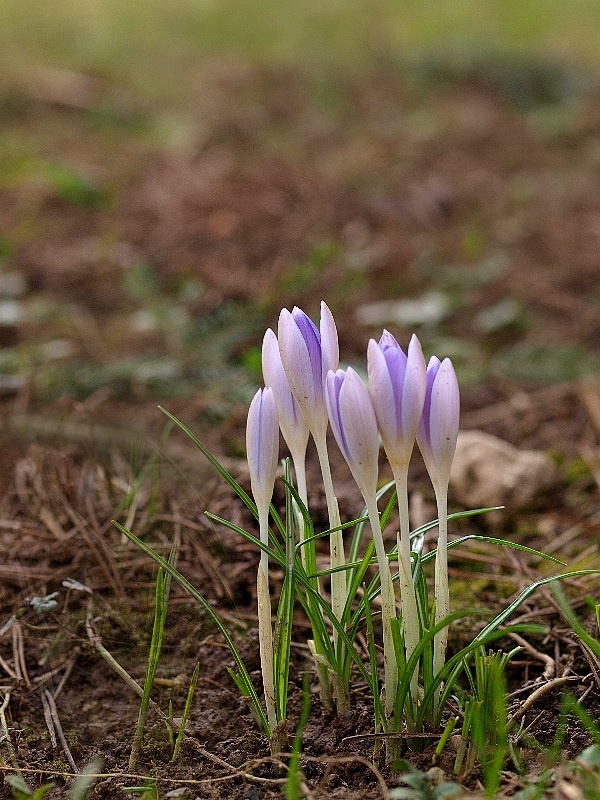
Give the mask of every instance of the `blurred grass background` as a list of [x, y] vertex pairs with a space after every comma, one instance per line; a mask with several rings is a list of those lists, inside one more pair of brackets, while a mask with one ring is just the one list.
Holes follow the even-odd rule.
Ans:
[[414, 0], [305, 0], [301, 3], [264, 0], [258, 3], [245, 0], [176, 0], [166, 3], [156, 0], [38, 0], [4, 0], [0, 5], [0, 63], [6, 76], [17, 75], [24, 65], [40, 63], [91, 72], [127, 86], [148, 99], [184, 107], [202, 79], [203, 59], [217, 56], [241, 57], [262, 65], [297, 64], [317, 72], [333, 69], [363, 70], [387, 60], [405, 66], [425, 57], [457, 63], [496, 52], [506, 57], [526, 55], [545, 60], [568, 62], [596, 73], [600, 48], [600, 2], [596, 0]]
[[[66, 385], [82, 396], [108, 384], [122, 388], [115, 394], [129, 396], [132, 386], [152, 382], [183, 394], [224, 361], [242, 364], [244, 379], [259, 380], [258, 332], [273, 315], [266, 300], [244, 316], [245, 328], [233, 333], [237, 307], [199, 319], [195, 303], [206, 289], [194, 275], [153, 290], [154, 263], [140, 252], [123, 273], [121, 298], [103, 327], [105, 353], [122, 354], [112, 372], [96, 346], [79, 342], [87, 329], [59, 292], [45, 284], [43, 272], [52, 255], [56, 272], [71, 270], [77, 302], [91, 299], [77, 284], [77, 258], [83, 273], [94, 274], [124, 235], [117, 217], [129, 187], [161, 149], [193, 156], [212, 143], [239, 152], [282, 154], [302, 173], [306, 164], [318, 175], [375, 202], [387, 191], [392, 200], [415, 175], [436, 202], [436, 183], [427, 180], [448, 168], [430, 163], [452, 137], [469, 153], [471, 114], [482, 123], [473, 105], [460, 106], [453, 118], [447, 103], [428, 102], [428, 89], [475, 73], [488, 79], [500, 101], [518, 116], [524, 109], [534, 135], [527, 156], [513, 155], [508, 145], [498, 155], [508, 200], [499, 222], [522, 225], [508, 245], [495, 235], [496, 213], [469, 206], [458, 210], [453, 230], [444, 239], [444, 219], [438, 224], [439, 243], [425, 222], [414, 246], [415, 258], [392, 273], [396, 284], [382, 287], [384, 296], [418, 295], [432, 288], [450, 298], [449, 318], [422, 328], [428, 349], [453, 356], [463, 381], [477, 385], [496, 373], [522, 382], [536, 376], [543, 382], [569, 381], [598, 368], [594, 330], [586, 343], [567, 339], [562, 350], [546, 337], [544, 315], [537, 322], [510, 284], [489, 300], [492, 316], [471, 314], [471, 329], [463, 317], [481, 288], [498, 277], [510, 259], [504, 254], [539, 228], [527, 208], [541, 206], [545, 183], [537, 194], [528, 163], [542, 140], [563, 153], [581, 136], [583, 154], [549, 169], [558, 204], [570, 192], [579, 204], [579, 187], [600, 157], [593, 125], [573, 101], [600, 84], [600, 0], [306, 0], [302, 2], [219, 0], [0, 0], [0, 189], [13, 197], [12, 223], [0, 228], [0, 271], [30, 269], [22, 294], [47, 289], [42, 298], [24, 298], [16, 322], [1, 321], [10, 330], [0, 348], [0, 374], [35, 376], [41, 396], [59, 396]], [[281, 280], [280, 287], [299, 302], [314, 288], [328, 263], [339, 261], [340, 284], [329, 288], [334, 303], [346, 292], [352, 305], [367, 280], [337, 232], [306, 241], [306, 252]], [[78, 106], [77, 90], [67, 114], [52, 91], [38, 106], [40, 77], [59, 84], [60, 70], [100, 79], [98, 93]], [[143, 361], [131, 346], [130, 316], [138, 309], [155, 338], [143, 347]], [[187, 356], [191, 364], [180, 385], [173, 375]], [[542, 252], [538, 267], [553, 266], [554, 253]], [[216, 332], [214, 349], [204, 345], [211, 324]], [[137, 296], [130, 283], [138, 276], [146, 294]], [[528, 325], [540, 333], [521, 347]], [[420, 89], [403, 105], [406, 85]], [[82, 244], [81, 256], [68, 250], [71, 241]], [[56, 369], [43, 371], [39, 365], [55, 358]], [[72, 361], [69, 351], [85, 354], [85, 363]], [[110, 295], [116, 284], [112, 280], [100, 291]], [[600, 287], [587, 292], [597, 304]], [[39, 247], [32, 257], [25, 252], [32, 243]], [[54, 239], [55, 251], [39, 248]], [[547, 231], [540, 223], [539, 238], [544, 243]], [[24, 330], [13, 343], [13, 326]]]

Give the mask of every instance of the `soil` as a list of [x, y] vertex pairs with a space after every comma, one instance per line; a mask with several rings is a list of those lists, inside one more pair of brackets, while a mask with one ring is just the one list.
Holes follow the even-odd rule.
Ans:
[[[0, 571], [0, 677], [8, 737], [2, 744], [3, 770], [19, 768], [30, 785], [54, 781], [51, 797], [66, 797], [71, 774], [89, 764], [104, 776], [95, 780], [89, 798], [120, 798], [123, 789], [157, 779], [159, 796], [256, 799], [281, 796], [284, 777], [227, 671], [234, 663], [213, 624], [176, 583], [172, 586], [164, 645], [153, 697], [161, 710], [180, 717], [192, 671], [200, 663], [198, 686], [179, 759], [172, 764], [167, 724], [151, 709], [136, 769], [127, 767], [140, 699], [100, 652], [102, 645], [136, 682], [143, 681], [152, 625], [155, 574], [152, 564], [110, 524], [116, 518], [165, 555], [176, 541], [178, 569], [208, 598], [234, 635], [258, 688], [260, 681], [255, 606], [256, 550], [203, 515], [205, 509], [243, 526], [252, 524], [243, 507], [181, 432], [166, 432], [158, 401], [185, 422], [249, 490], [243, 458], [245, 411], [259, 380], [259, 349], [264, 327], [276, 325], [279, 308], [297, 304], [313, 315], [324, 298], [337, 318], [343, 362], [361, 365], [368, 339], [387, 325], [403, 343], [416, 325], [426, 351], [454, 357], [461, 380], [463, 427], [483, 430], [521, 447], [550, 452], [561, 474], [558, 483], [526, 508], [505, 511], [495, 524], [502, 536], [552, 553], [573, 568], [600, 568], [600, 156], [600, 96], [592, 92], [547, 106], [532, 100], [525, 109], [478, 75], [458, 76], [419, 89], [392, 72], [339, 80], [334, 100], [321, 97], [301, 72], [277, 75], [249, 67], [215, 76], [213, 88], [228, 100], [201, 125], [198, 119], [157, 143], [157, 111], [139, 105], [111, 110], [5, 90], [1, 111], [6, 146], [0, 177], [0, 294], [20, 308], [16, 322], [1, 311], [0, 532], [4, 556]], [[510, 665], [510, 708], [528, 734], [520, 742], [526, 777], [539, 773], [554, 735], [564, 684], [599, 723], [600, 668], [557, 612], [551, 592], [541, 588], [518, 613], [549, 628]], [[321, 707], [313, 677], [310, 716], [302, 738], [301, 767], [311, 798], [376, 799], [401, 782], [401, 772], [373, 768], [372, 716], [368, 698], [357, 683], [350, 714], [341, 720]], [[479, 602], [496, 612], [541, 574], [538, 559], [487, 549], [450, 557], [457, 603]], [[289, 723], [293, 735], [302, 703], [302, 672], [309, 667], [306, 624], [298, 610], [294, 638]], [[443, 312], [432, 320], [398, 321], [396, 302], [429, 294], [443, 301]], [[573, 607], [593, 632], [586, 594], [600, 600], [599, 580], [590, 576], [564, 583]], [[345, 520], [359, 516], [361, 501], [339, 456], [334, 456], [334, 478]], [[437, 762], [429, 741], [419, 754], [403, 748], [404, 759], [422, 770], [438, 767], [452, 780], [452, 742]], [[410, 493], [428, 515], [434, 509], [423, 466], [416, 457]], [[525, 706], [544, 679], [539, 651], [551, 658], [564, 683]], [[574, 759], [590, 742], [589, 733], [572, 720], [564, 756]], [[325, 528], [324, 502], [311, 452], [312, 508]], [[522, 781], [511, 764], [503, 775], [503, 792], [513, 793]], [[456, 526], [453, 533], [488, 531], [484, 518]], [[459, 780], [468, 789], [481, 790], [478, 768]], [[32, 607], [33, 598], [51, 597], [50, 608]], [[275, 569], [270, 577], [276, 592], [283, 578]]]

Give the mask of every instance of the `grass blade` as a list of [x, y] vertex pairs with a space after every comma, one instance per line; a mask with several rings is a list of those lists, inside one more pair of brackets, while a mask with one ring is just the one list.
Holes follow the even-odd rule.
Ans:
[[[141, 746], [152, 690], [162, 648], [162, 643], [168, 607], [168, 597], [170, 592], [171, 576], [159, 567], [156, 579], [154, 623], [143, 690], [136, 729], [129, 759], [129, 770], [134, 771]], [[175, 544], [171, 549], [167, 563], [172, 567], [175, 561], [176, 549]]]
[[270, 738], [271, 733], [266, 716], [242, 658], [226, 628], [210, 604], [190, 582], [161, 556], [148, 545], [119, 523], [113, 520], [114, 524], [118, 530], [135, 544], [158, 564], [180, 584], [184, 590], [194, 598], [208, 615], [219, 630], [231, 652], [237, 667], [236, 683], [244, 695], [248, 698], [257, 719], [260, 725]]
[[174, 745], [172, 757], [172, 762], [176, 762], [182, 742], [194, 695], [199, 675], [200, 663], [198, 662], [194, 669], [187, 694], [181, 721]]

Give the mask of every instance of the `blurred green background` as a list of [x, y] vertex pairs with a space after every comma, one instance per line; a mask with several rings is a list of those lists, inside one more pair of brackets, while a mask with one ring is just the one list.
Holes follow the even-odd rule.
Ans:
[[[225, 417], [237, 402], [246, 402], [260, 376], [260, 337], [282, 304], [305, 304], [311, 314], [324, 296], [339, 315], [344, 357], [360, 366], [368, 337], [389, 323], [402, 341], [416, 328], [428, 353], [453, 356], [464, 386], [496, 386], [477, 402], [493, 402], [503, 381], [555, 383], [596, 371], [600, 362], [600, 206], [600, 0], [453, 0], [307, 0], [295, 2], [224, 0], [54, 0], [4, 0], [0, 5], [0, 391], [9, 397], [29, 386], [29, 399], [86, 398], [98, 391], [115, 400], [188, 395], [202, 385], [207, 395], [201, 412]], [[368, 303], [406, 298], [417, 302], [412, 309], [373, 310]]]
[[172, 2], [124, 0], [5, 0], [0, 6], [0, 60], [8, 74], [25, 63], [39, 63], [89, 71], [116, 80], [156, 101], [185, 107], [203, 69], [202, 58], [227, 55], [245, 57], [262, 64], [299, 64], [316, 71], [332, 69], [364, 69], [389, 60], [409, 64], [424, 57], [460, 62], [492, 53], [565, 61], [597, 71], [600, 48], [600, 3], [596, 0], [453, 0], [307, 0], [296, 2], [221, 0], [176, 0]]

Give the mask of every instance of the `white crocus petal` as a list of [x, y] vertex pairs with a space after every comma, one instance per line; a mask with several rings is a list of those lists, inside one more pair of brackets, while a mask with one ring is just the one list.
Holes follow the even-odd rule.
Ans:
[[356, 482], [363, 495], [369, 496], [376, 491], [378, 468], [378, 434], [376, 417], [368, 391], [360, 377], [353, 369], [349, 368], [345, 373], [341, 370], [328, 372], [326, 397], [333, 433]]
[[276, 405], [280, 428], [285, 441], [293, 458], [302, 458], [306, 450], [309, 435], [309, 431], [299, 406], [292, 393], [282, 363], [277, 338], [272, 329], [268, 329], [264, 335], [262, 350], [262, 364], [263, 378], [266, 386], [272, 389]]
[[269, 387], [257, 391], [249, 407], [246, 431], [246, 446], [252, 493], [259, 511], [267, 510], [271, 501], [273, 492], [278, 460], [279, 436], [279, 426], [273, 391]]

